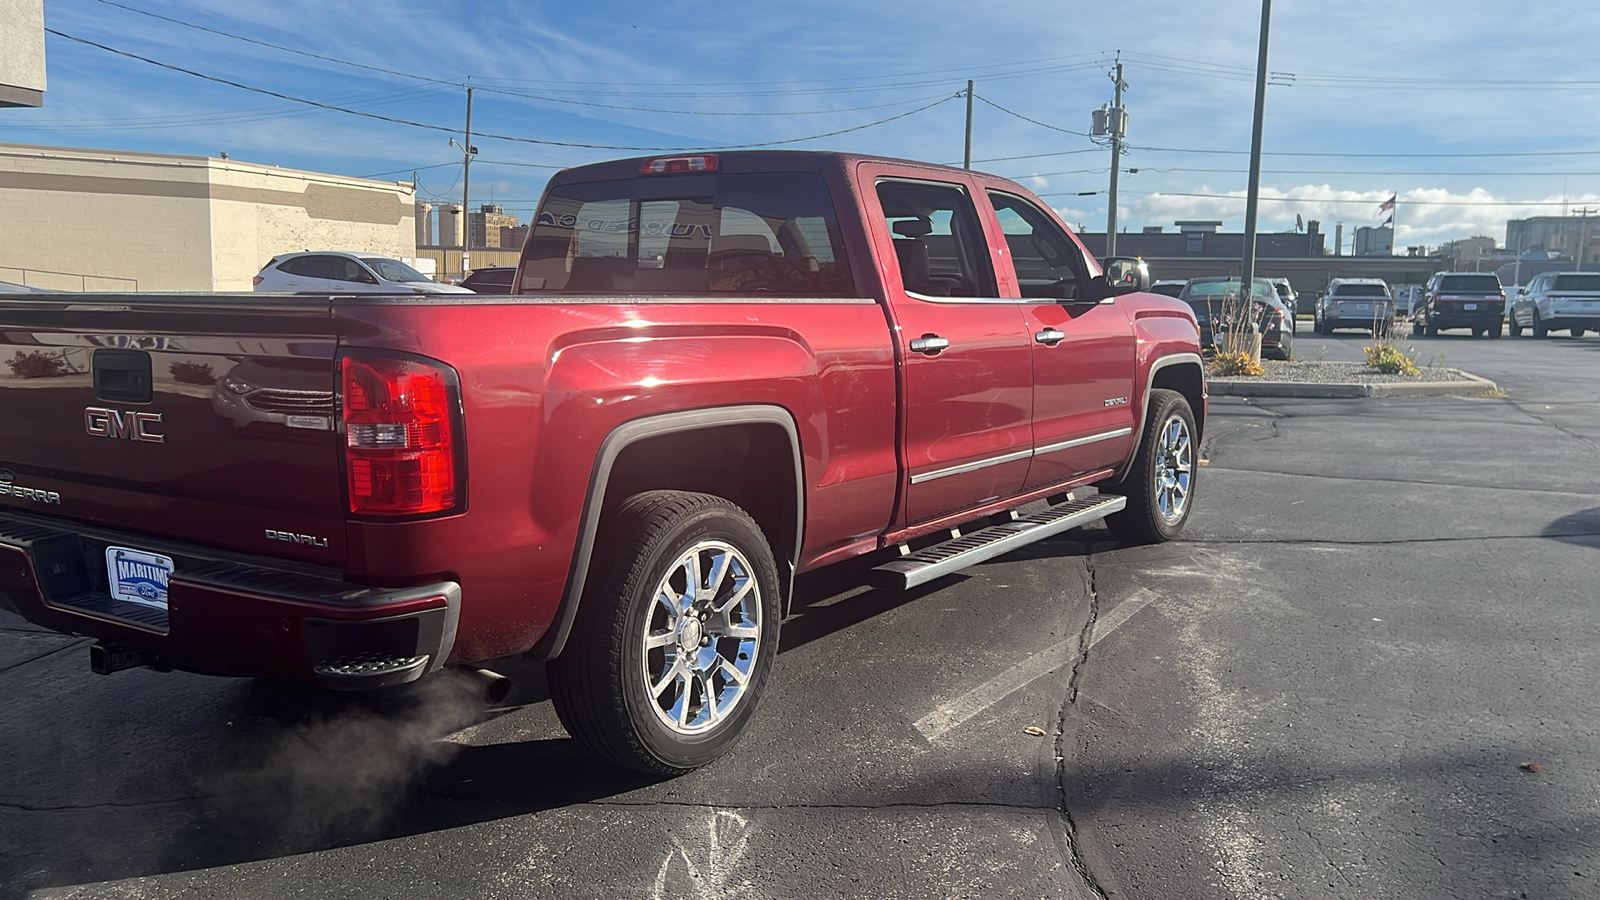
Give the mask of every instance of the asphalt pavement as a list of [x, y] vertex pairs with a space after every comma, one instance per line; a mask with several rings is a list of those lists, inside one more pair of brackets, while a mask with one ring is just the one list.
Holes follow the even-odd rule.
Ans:
[[[1587, 476], [1600, 462], [1600, 337], [1482, 340], [1445, 335], [1412, 344], [1499, 384], [1507, 396], [1342, 400], [1217, 398], [1212, 407], [1193, 520], [1182, 540], [1155, 547], [1119, 547], [1094, 529], [1056, 538], [904, 595], [854, 587], [861, 572], [846, 567], [806, 578], [763, 709], [733, 754], [699, 772], [665, 782], [619, 773], [591, 761], [555, 721], [538, 665], [510, 659], [499, 666], [518, 686], [503, 705], [484, 706], [467, 679], [442, 678], [382, 696], [334, 697], [271, 684], [142, 671], [90, 675], [85, 642], [0, 618], [0, 897], [1030, 897], [1240, 898], [1595, 897], [1600, 867], [1595, 551], [1600, 549], [1600, 491]], [[1299, 355], [1360, 359], [1360, 335], [1302, 336]]]

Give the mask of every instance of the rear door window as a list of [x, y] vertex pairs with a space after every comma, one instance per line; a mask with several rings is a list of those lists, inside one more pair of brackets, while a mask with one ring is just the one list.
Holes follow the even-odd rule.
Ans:
[[332, 264], [334, 258], [326, 255], [312, 255], [293, 258], [279, 265], [280, 270], [288, 274], [306, 278], [315, 278], [332, 279], [334, 268]]

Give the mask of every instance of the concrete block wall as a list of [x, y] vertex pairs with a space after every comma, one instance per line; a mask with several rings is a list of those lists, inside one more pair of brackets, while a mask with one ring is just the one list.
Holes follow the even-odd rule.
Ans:
[[150, 291], [250, 291], [252, 278], [272, 255], [306, 249], [342, 249], [398, 257], [415, 255], [414, 197], [409, 183], [382, 182], [290, 170], [231, 160], [0, 144], [0, 278], [68, 290], [135, 290]]

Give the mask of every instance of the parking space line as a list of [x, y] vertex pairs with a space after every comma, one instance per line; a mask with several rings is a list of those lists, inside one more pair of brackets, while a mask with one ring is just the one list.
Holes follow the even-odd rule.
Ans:
[[1114, 630], [1119, 627], [1139, 611], [1158, 598], [1156, 594], [1142, 590], [1133, 596], [1119, 604], [1108, 613], [1097, 620], [1089, 645], [1091, 649]]
[[[949, 702], [941, 705], [913, 724], [929, 742], [935, 741], [1037, 679], [1070, 664], [1076, 656], [1076, 641], [1063, 641], [1031, 656], [1025, 661]], [[1158, 597], [1149, 591], [1141, 591], [1097, 621], [1088, 646], [1092, 647]]]

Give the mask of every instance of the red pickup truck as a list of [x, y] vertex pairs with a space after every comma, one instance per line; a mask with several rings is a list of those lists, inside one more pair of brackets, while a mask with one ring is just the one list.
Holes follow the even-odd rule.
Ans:
[[0, 607], [48, 628], [96, 637], [90, 664], [101, 674], [133, 666], [306, 681], [340, 690], [380, 689], [447, 667], [526, 652], [547, 659], [555, 709], [572, 735], [615, 763], [655, 773], [684, 773], [724, 753], [755, 712], [797, 573], [875, 553], [883, 586], [907, 588], [1097, 518], [1126, 540], [1161, 541], [1179, 532], [1190, 513], [1207, 396], [1195, 321], [1185, 304], [1144, 292], [1150, 276], [1138, 260], [1095, 261], [1047, 206], [1010, 181], [947, 167], [834, 153], [761, 151], [623, 160], [564, 170], [549, 184], [508, 295], [41, 295], [0, 301]]

